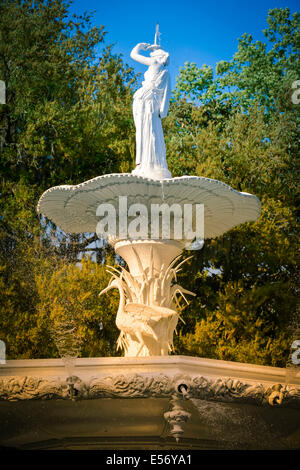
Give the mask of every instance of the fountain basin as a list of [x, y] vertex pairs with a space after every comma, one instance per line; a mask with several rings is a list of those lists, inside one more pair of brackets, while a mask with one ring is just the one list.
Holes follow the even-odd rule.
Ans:
[[[75, 385], [78, 391], [76, 401], [70, 398], [65, 367], [61, 359], [22, 360], [10, 361], [0, 367], [0, 445], [7, 448], [38, 449], [239, 449], [295, 449], [300, 447], [300, 375], [295, 375], [290, 383], [286, 383], [286, 369], [183, 356], [120, 358], [78, 358], [73, 370], [77, 378]], [[163, 415], [170, 413], [170, 405], [175, 393], [181, 399], [180, 390], [182, 384], [188, 387], [189, 398], [181, 401], [183, 412], [191, 416], [184, 425], [184, 431], [177, 444]]]
[[38, 212], [45, 215], [66, 232], [72, 233], [95, 232], [99, 217], [95, 214], [100, 203], [109, 203], [115, 207], [117, 216], [119, 216], [119, 196], [126, 196], [128, 205], [136, 203], [144, 204], [150, 210], [151, 204], [160, 204], [165, 203], [171, 206], [174, 202], [183, 208], [184, 204], [204, 204], [204, 238], [214, 238], [219, 236], [234, 227], [242, 223], [256, 220], [260, 214], [260, 202], [258, 198], [251, 194], [236, 191], [228, 185], [217, 180], [202, 177], [186, 176], [161, 180], [155, 180], [126, 173], [120, 174], [110, 174], [97, 177], [77, 185], [64, 185], [53, 187], [44, 192], [39, 201], [37, 208]]

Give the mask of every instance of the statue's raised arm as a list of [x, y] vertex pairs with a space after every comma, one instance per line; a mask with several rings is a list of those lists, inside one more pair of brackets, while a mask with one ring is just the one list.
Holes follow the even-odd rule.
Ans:
[[160, 48], [160, 46], [151, 45], [148, 43], [138, 43], [132, 50], [130, 54], [130, 57], [134, 60], [145, 65], [149, 66], [152, 64], [153, 60], [151, 57], [147, 57], [138, 53], [141, 51], [151, 51], [156, 50], [152, 48]]
[[[169, 60], [169, 54], [161, 48], [159, 44], [139, 43], [132, 49], [130, 56], [132, 59], [149, 67], [144, 75], [144, 80], [142, 83], [142, 87], [135, 92], [133, 104], [133, 112], [136, 129], [136, 167], [133, 174], [149, 177], [155, 179], [171, 178], [171, 174], [168, 170], [166, 159], [166, 153], [163, 132], [161, 123], [161, 119], [167, 115], [171, 91], [169, 74], [167, 67]], [[150, 52], [150, 57], [140, 54], [140, 51]]]

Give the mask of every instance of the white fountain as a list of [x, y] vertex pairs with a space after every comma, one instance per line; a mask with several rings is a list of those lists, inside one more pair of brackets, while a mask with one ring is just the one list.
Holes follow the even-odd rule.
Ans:
[[[105, 237], [115, 250], [127, 263], [128, 267], [108, 267], [112, 277], [104, 293], [115, 287], [120, 291], [120, 302], [115, 322], [120, 331], [118, 342], [126, 357], [77, 358], [77, 344], [72, 342], [74, 323], [56, 332], [56, 344], [63, 359], [2, 360], [0, 351], [0, 445], [10, 448], [41, 449], [149, 449], [153, 450], [170, 449], [299, 449], [300, 385], [299, 370], [287, 375], [286, 369], [195, 357], [168, 355], [172, 348], [174, 331], [180, 315], [179, 299], [193, 294], [178, 284], [177, 275], [186, 260], [181, 258], [184, 249], [200, 249], [205, 239], [217, 237], [239, 224], [258, 219], [260, 212], [260, 202], [254, 195], [238, 192], [220, 181], [194, 176], [172, 178], [167, 166], [161, 120], [168, 112], [170, 86], [167, 68], [169, 56], [157, 43], [159, 32], [157, 28], [154, 44], [139, 43], [131, 52], [131, 57], [148, 66], [142, 86], [134, 95], [133, 111], [136, 128], [136, 169], [130, 174], [111, 174], [100, 176], [75, 186], [60, 186], [48, 189], [40, 199], [37, 209], [64, 230], [71, 233], [94, 232]], [[141, 50], [150, 52], [150, 58], [140, 54]]]
[[[120, 331], [118, 346], [124, 349], [125, 356], [142, 356], [167, 355], [173, 348], [173, 336], [179, 317], [178, 295], [187, 302], [185, 294], [195, 295], [177, 284], [177, 272], [184, 262], [180, 259], [183, 248], [194, 249], [202, 247], [204, 239], [217, 237], [239, 224], [257, 219], [260, 214], [260, 202], [256, 196], [236, 191], [222, 182], [204, 177], [188, 176], [172, 178], [167, 166], [166, 155], [161, 119], [167, 115], [170, 96], [170, 82], [168, 70], [169, 54], [156, 43], [160, 32], [156, 32], [154, 44], [138, 43], [131, 52], [132, 58], [148, 67], [141, 88], [134, 93], [133, 112], [136, 129], [136, 167], [131, 174], [106, 174], [77, 185], [66, 185], [50, 188], [41, 197], [38, 204], [38, 212], [46, 216], [64, 231], [71, 233], [96, 232], [103, 236], [104, 222], [99, 226], [100, 218], [107, 211], [110, 217], [106, 216], [107, 228], [105, 235], [117, 254], [125, 260], [129, 269], [109, 267], [112, 277], [108, 287], [102, 293], [114, 288], [120, 289], [120, 303], [116, 317], [116, 323]], [[151, 51], [148, 58], [139, 51]], [[155, 225], [153, 215], [165, 214], [157, 219]], [[187, 229], [184, 224], [189, 218], [191, 223]]]

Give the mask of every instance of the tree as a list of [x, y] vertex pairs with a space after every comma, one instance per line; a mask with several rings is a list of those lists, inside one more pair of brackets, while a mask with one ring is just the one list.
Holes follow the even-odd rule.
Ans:
[[[13, 188], [19, 187], [20, 192], [24, 186], [32, 188], [32, 200], [35, 205], [42, 192], [52, 186], [60, 184], [75, 184], [103, 173], [127, 170], [133, 159], [133, 123], [130, 106], [134, 77], [131, 70], [123, 64], [122, 59], [112, 53], [111, 48], [104, 44], [104, 27], [91, 27], [90, 15], [68, 18], [68, 2], [61, 0], [16, 1], [3, 0], [1, 4], [0, 31], [0, 77], [6, 84], [6, 104], [0, 106], [1, 148], [1, 159], [0, 164], [2, 203], [0, 210], [3, 222], [7, 227], [12, 223], [6, 219], [6, 200], [14, 199]], [[37, 217], [34, 225], [40, 225]]]
[[237, 109], [249, 110], [254, 102], [264, 107], [266, 113], [284, 111], [290, 103], [290, 98], [293, 91], [291, 87], [292, 83], [299, 78], [300, 68], [299, 61], [300, 39], [300, 13], [295, 13], [290, 17], [289, 8], [281, 9], [277, 8], [269, 11], [267, 19], [268, 28], [263, 32], [268, 42], [254, 41], [251, 35], [246, 33], [239, 39], [238, 50], [230, 61], [220, 61], [216, 67], [216, 74], [214, 78], [212, 67], [204, 65], [200, 68], [194, 63], [185, 63], [177, 78], [174, 96], [176, 100], [186, 97], [199, 104], [207, 105], [213, 99], [221, 106], [229, 107], [233, 111]]
[[0, 217], [0, 240], [1, 284], [0, 327], [1, 337], [6, 341], [8, 357], [45, 357], [54, 354], [54, 345], [45, 328], [45, 322], [40, 317], [40, 292], [35, 273], [42, 267], [53, 270], [53, 277], [58, 268], [67, 270], [69, 264], [76, 261], [79, 255], [92, 244], [100, 262], [110, 252], [101, 248], [94, 233], [78, 236], [66, 235], [48, 220], [41, 221], [36, 212], [37, 201], [43, 192], [50, 187], [61, 184], [76, 184], [100, 174], [128, 170], [134, 161], [134, 128], [131, 110], [132, 88], [135, 78], [132, 72], [104, 41], [105, 35], [104, 27], [92, 27], [90, 15], [69, 17], [69, 2], [62, 0], [0, 0], [0, 78], [6, 84], [6, 104], [0, 104], [0, 182], [1, 188]]
[[[99, 297], [99, 293], [108, 283], [110, 276], [106, 271], [105, 265], [93, 262], [88, 258], [82, 260], [81, 265], [60, 263], [59, 269], [46, 270], [36, 269], [35, 278], [39, 299], [36, 309], [39, 320], [43, 325], [44, 330], [51, 333], [50, 344], [54, 343], [58, 352], [62, 355], [66, 355], [71, 352], [83, 356], [100, 356], [121, 355], [116, 349], [116, 344], [119, 333], [113, 318], [118, 306], [118, 298], [115, 292], [109, 296], [103, 296]], [[68, 334], [71, 329], [71, 335]]]
[[262, 215], [257, 222], [243, 225], [232, 230], [219, 239], [207, 241], [202, 252], [196, 252], [185, 277], [190, 289], [198, 294], [184, 314], [186, 325], [181, 325], [176, 343], [177, 352], [229, 360], [284, 366], [288, 356], [292, 336], [290, 325], [297, 311], [297, 261], [296, 257], [298, 233], [297, 190], [299, 176], [299, 141], [298, 136], [299, 108], [291, 102], [291, 82], [299, 76], [299, 63], [297, 57], [299, 47], [299, 13], [289, 18], [289, 9], [269, 11], [268, 22], [269, 28], [264, 32], [269, 43], [253, 42], [251, 35], [244, 35], [239, 42], [238, 51], [231, 61], [218, 63], [215, 79], [209, 67], [198, 68], [195, 64], [185, 64], [178, 77], [170, 114], [165, 123], [168, 163], [174, 175], [195, 174], [220, 180], [239, 190], [257, 195], [262, 203]]
[[[202, 251], [196, 252], [186, 272], [182, 274], [181, 285], [189, 285], [190, 290], [197, 293], [197, 297], [185, 311], [183, 315], [187, 325], [180, 325], [180, 334], [177, 340], [177, 352], [229, 360], [284, 366], [291, 342], [290, 322], [296, 310], [297, 291], [294, 279], [297, 273], [297, 261], [296, 257], [298, 233], [294, 193], [297, 182], [288, 158], [287, 146], [280, 140], [278, 134], [280, 127], [277, 122], [271, 125], [264, 122], [264, 113], [255, 111], [247, 115], [236, 115], [224, 133], [220, 135], [217, 126], [211, 126], [198, 133], [195, 167], [198, 175], [216, 178], [241, 191], [249, 192], [260, 197], [262, 205], [262, 216], [254, 223], [243, 224], [217, 239], [207, 241]], [[225, 145], [229, 138], [232, 145]]]

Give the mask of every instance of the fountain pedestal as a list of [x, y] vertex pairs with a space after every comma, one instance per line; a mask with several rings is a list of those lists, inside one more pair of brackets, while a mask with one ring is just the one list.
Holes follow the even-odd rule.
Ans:
[[151, 266], [152, 274], [159, 274], [164, 267], [168, 267], [173, 260], [181, 254], [184, 247], [184, 244], [176, 240], [151, 240], [147, 239], [145, 240], [123, 240], [112, 244], [117, 254], [121, 256], [127, 263], [131, 274], [136, 277], [142, 276], [145, 271]]
[[177, 296], [181, 295], [187, 302], [185, 294], [193, 294], [180, 286], [176, 281], [176, 275], [179, 268], [183, 263], [178, 260], [183, 249], [182, 244], [175, 240], [150, 240], [130, 240], [111, 242], [116, 252], [127, 262], [129, 269], [109, 267], [109, 272], [113, 275], [109, 284], [100, 294], [107, 292], [111, 288], [119, 288], [120, 296], [120, 302], [116, 318], [116, 324], [121, 331], [118, 341], [118, 347], [123, 348], [126, 356], [137, 356], [166, 355], [173, 350], [173, 336], [179, 317], [178, 308], [180, 309]]

